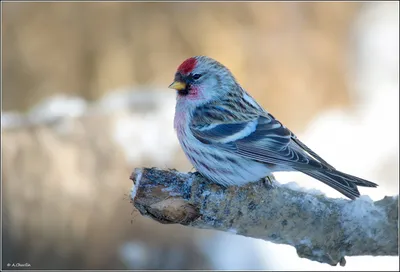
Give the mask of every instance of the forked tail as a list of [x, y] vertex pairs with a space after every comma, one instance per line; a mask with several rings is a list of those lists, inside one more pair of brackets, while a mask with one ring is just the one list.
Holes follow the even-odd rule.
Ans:
[[298, 169], [302, 172], [322, 182], [335, 189], [341, 193], [349, 198], [354, 200], [356, 198], [360, 196], [357, 186], [370, 187], [377, 187], [378, 185], [372, 182], [332, 169], [333, 170], [321, 170], [321, 171]]

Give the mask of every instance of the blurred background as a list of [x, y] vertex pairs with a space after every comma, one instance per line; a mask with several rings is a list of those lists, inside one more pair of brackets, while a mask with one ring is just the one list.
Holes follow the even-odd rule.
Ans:
[[[397, 195], [399, 176], [399, 6], [398, 2], [339, 2], [165, 3], [94, 2], [90, 3], [9, 3], [2, 3], [2, 137], [3, 269], [13, 269], [6, 264], [29, 264], [31, 269], [262, 269], [323, 270], [399, 270], [398, 257], [348, 257], [346, 267], [333, 267], [298, 258], [294, 248], [226, 233], [193, 229], [177, 225], [162, 225], [141, 216], [128, 201], [131, 184], [129, 177], [135, 167], [169, 167], [188, 172], [192, 168], [178, 145], [172, 123], [176, 93], [166, 88], [172, 81], [177, 66], [185, 59], [194, 55], [208, 55], [228, 66], [239, 81], [261, 104], [299, 136], [305, 143], [340, 170], [374, 181], [381, 186], [376, 189], [360, 189], [376, 201], [386, 195]], [[282, 173], [276, 176], [279, 182], [295, 182], [304, 187], [316, 188], [333, 197], [342, 197], [339, 193], [309, 177], [298, 174]]]

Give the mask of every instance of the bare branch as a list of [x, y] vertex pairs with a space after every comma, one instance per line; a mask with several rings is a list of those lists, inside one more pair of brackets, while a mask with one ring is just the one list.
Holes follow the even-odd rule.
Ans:
[[131, 177], [134, 183], [131, 195], [132, 202], [142, 215], [147, 216], [161, 223], [176, 223], [199, 228], [220, 230], [245, 236], [261, 239], [275, 243], [291, 245], [295, 247], [300, 257], [332, 265], [345, 265], [345, 256], [359, 256], [363, 255], [380, 256], [398, 256], [398, 196], [385, 198], [379, 201], [374, 202], [368, 197], [362, 197], [353, 201], [345, 199], [335, 199], [329, 198], [324, 195], [295, 190], [283, 185], [267, 186], [261, 182], [253, 183], [240, 187], [234, 186], [226, 188], [213, 184], [197, 173], [181, 173], [174, 170], [161, 170], [153, 168], [135, 169]]

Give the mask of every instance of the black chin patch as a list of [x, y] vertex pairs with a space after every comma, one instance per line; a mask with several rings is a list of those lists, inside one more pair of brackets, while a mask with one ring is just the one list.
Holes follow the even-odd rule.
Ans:
[[179, 90], [178, 93], [179, 95], [184, 96], [188, 95], [189, 93], [188, 88], [183, 89], [185, 90]]

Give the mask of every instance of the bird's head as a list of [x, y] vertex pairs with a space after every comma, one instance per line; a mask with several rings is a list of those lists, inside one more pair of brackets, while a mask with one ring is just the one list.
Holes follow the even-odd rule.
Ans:
[[179, 66], [175, 74], [174, 82], [168, 87], [177, 90], [178, 100], [195, 105], [203, 104], [218, 99], [227, 95], [237, 84], [232, 74], [225, 66], [213, 59], [205, 56], [196, 56], [187, 59]]

